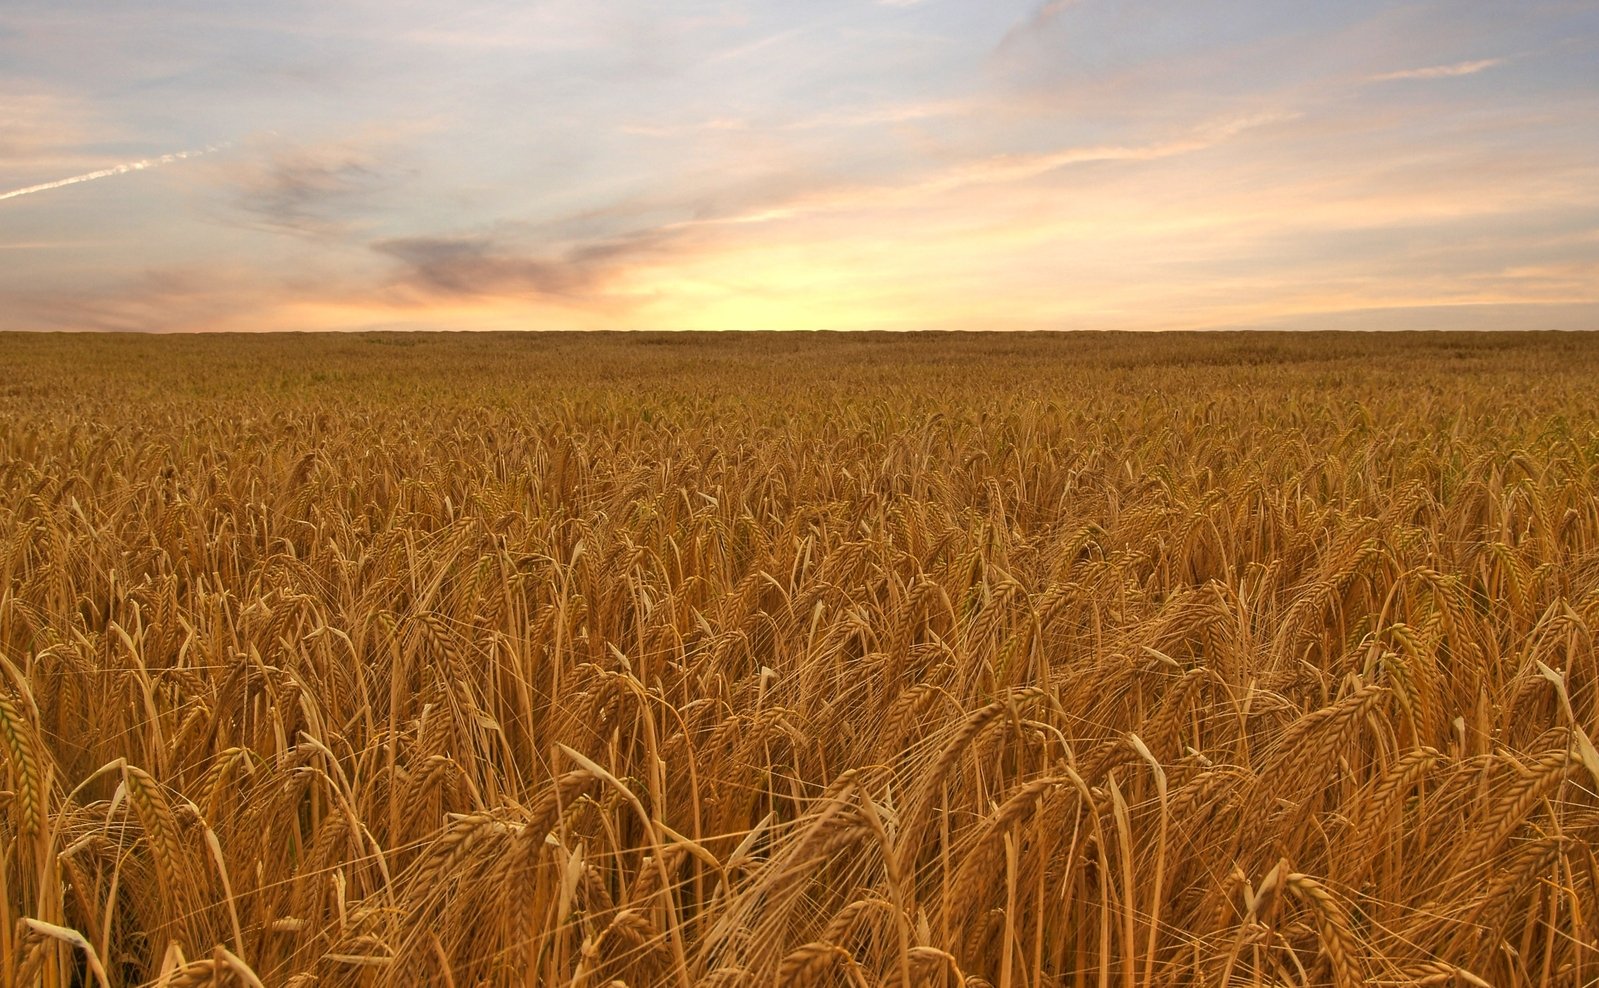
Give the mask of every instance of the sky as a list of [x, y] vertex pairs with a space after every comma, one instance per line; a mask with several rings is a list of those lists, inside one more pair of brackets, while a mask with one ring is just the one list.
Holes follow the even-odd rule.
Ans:
[[0, 7], [0, 329], [170, 331], [433, 329], [1599, 329], [1599, 0], [1414, 2], [1244, 0], [448, 0], [6, 0]]

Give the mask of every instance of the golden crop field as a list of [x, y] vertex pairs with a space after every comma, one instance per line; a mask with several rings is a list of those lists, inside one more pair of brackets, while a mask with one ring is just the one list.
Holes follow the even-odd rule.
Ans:
[[0, 985], [802, 986], [1589, 985], [1599, 981], [1599, 656], [1599, 339], [1579, 335], [530, 336], [0, 337]]

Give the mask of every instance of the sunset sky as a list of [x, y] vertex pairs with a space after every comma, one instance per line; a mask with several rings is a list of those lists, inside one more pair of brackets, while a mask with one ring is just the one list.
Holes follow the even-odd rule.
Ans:
[[151, 0], [145, 3], [7, 0], [0, 7], [0, 329], [738, 329], [1599, 328], [1599, 2], [1313, 2], [1309, 0], [758, 0], [469, 2], [433, 0]]

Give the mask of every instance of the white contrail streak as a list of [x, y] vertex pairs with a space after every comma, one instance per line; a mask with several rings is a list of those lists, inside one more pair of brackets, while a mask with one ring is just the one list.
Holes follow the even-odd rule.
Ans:
[[117, 165], [103, 169], [54, 181], [34, 185], [0, 193], [0, 200], [4, 200], [60, 188], [72, 185], [158, 167], [218, 150], [226, 145], [208, 146], [202, 149], [181, 151], [156, 157]]

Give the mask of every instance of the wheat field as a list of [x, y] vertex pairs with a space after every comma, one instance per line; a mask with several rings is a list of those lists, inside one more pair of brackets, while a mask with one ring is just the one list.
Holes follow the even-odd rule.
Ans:
[[1591, 985], [1599, 981], [1599, 657], [1599, 339], [1579, 335], [530, 336], [0, 337], [0, 984], [7, 986], [993, 986]]

